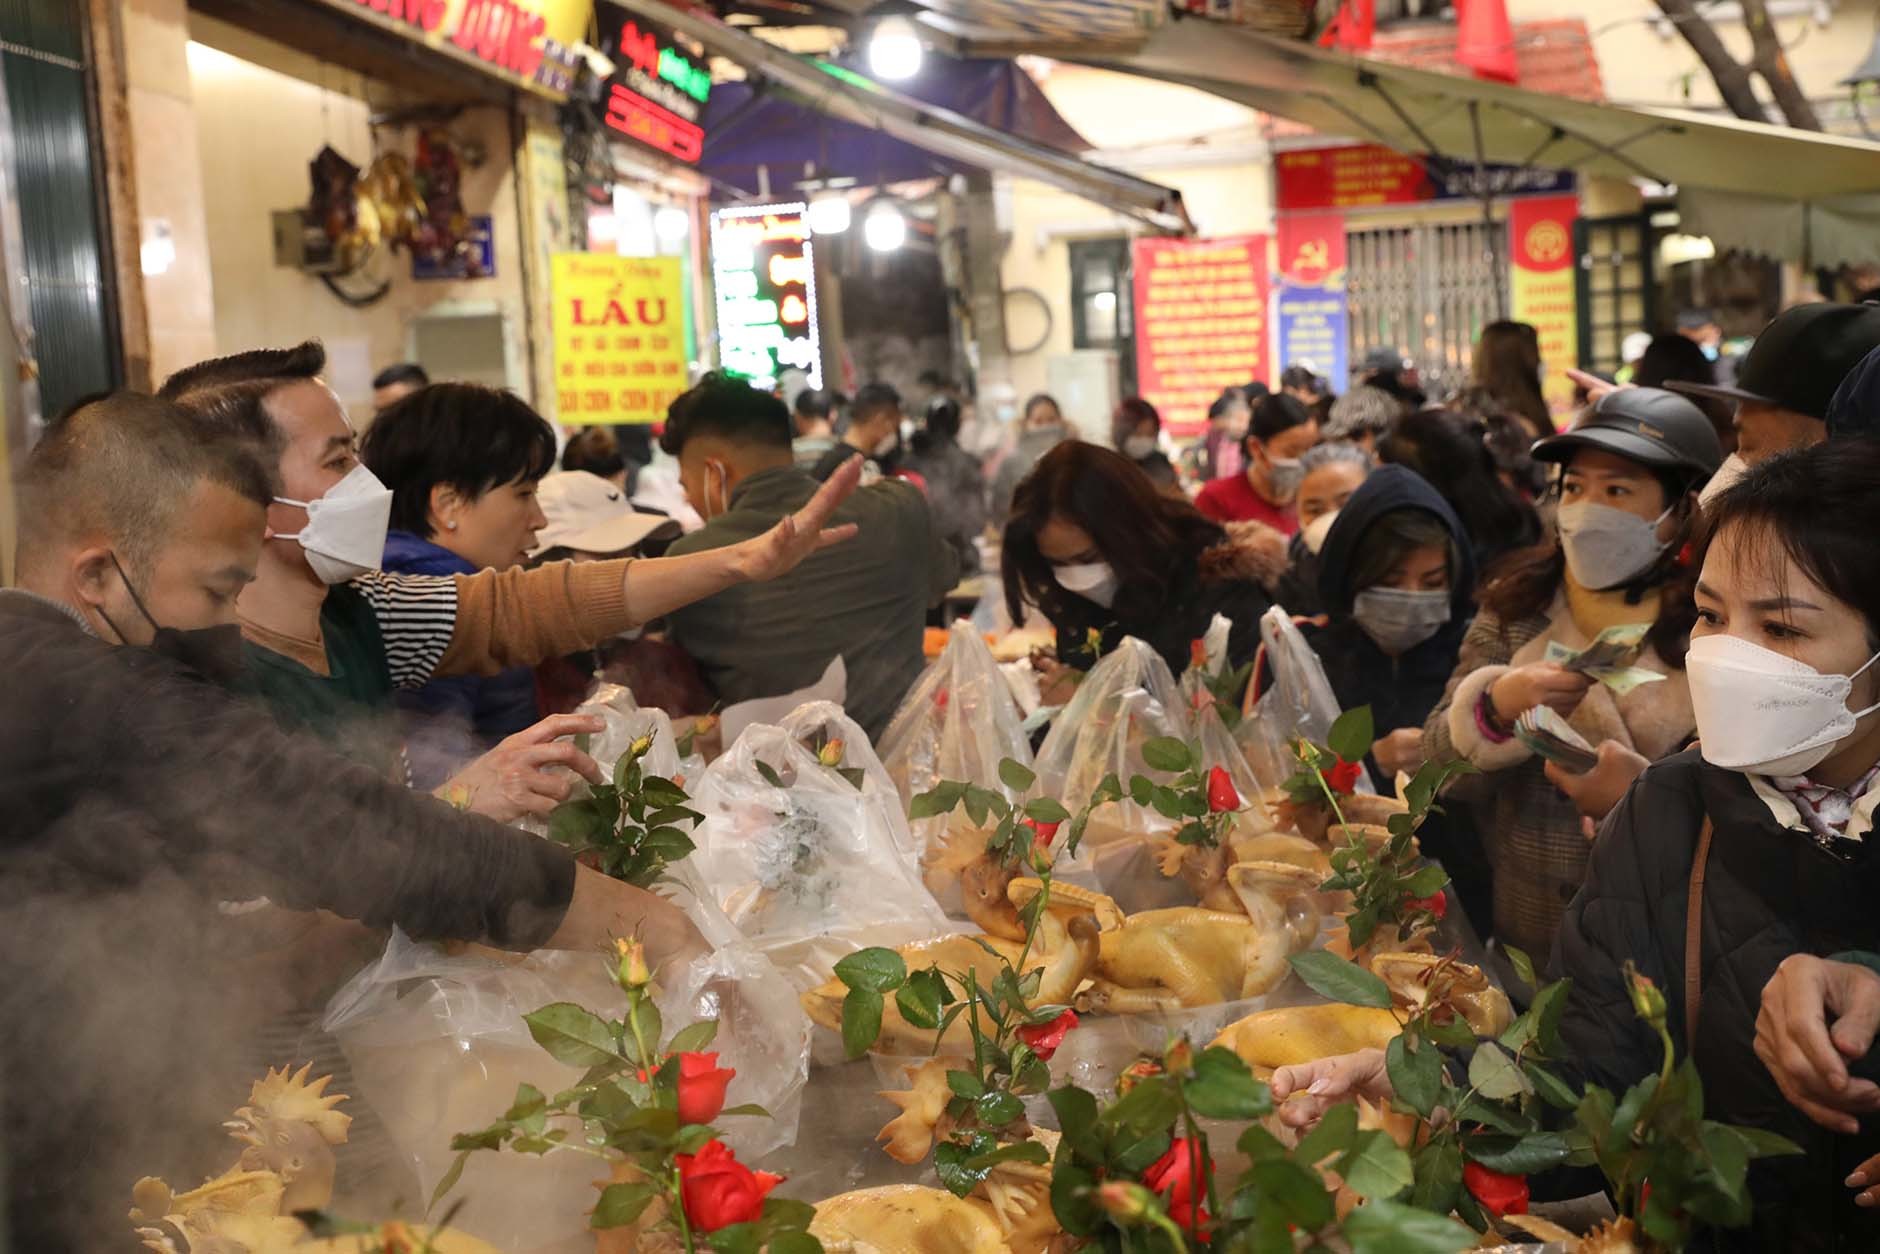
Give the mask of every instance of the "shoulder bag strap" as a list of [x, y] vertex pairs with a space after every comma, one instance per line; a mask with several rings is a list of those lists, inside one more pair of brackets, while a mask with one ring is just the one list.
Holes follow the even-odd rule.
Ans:
[[1688, 1056], [1693, 1050], [1697, 1036], [1702, 994], [1701, 931], [1704, 885], [1714, 829], [1713, 821], [1707, 814], [1702, 825], [1689, 881], [1685, 946], [1685, 978], [1684, 999], [1686, 1023], [1685, 1048]]

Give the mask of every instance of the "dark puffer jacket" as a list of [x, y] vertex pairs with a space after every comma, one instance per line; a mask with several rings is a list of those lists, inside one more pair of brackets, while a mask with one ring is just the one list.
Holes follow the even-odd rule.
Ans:
[[[1704, 815], [1716, 824], [1704, 882], [1701, 959], [1702, 993], [1695, 1054], [1711, 1119], [1775, 1131], [1804, 1147], [1805, 1155], [1753, 1163], [1749, 1180], [1756, 1216], [1747, 1230], [1709, 1234], [1707, 1248], [1719, 1251], [1880, 1251], [1880, 1213], [1857, 1208], [1842, 1181], [1857, 1165], [1880, 1150], [1880, 1117], [1867, 1116], [1857, 1136], [1838, 1136], [1816, 1125], [1787, 1103], [1751, 1047], [1763, 988], [1784, 957], [1880, 948], [1880, 849], [1870, 848], [1851, 863], [1821, 849], [1807, 834], [1781, 827], [1742, 774], [1707, 765], [1693, 749], [1652, 766], [1608, 819], [1594, 847], [1586, 881], [1561, 923], [1554, 958], [1555, 973], [1575, 981], [1562, 1026], [1565, 1049], [1591, 1080], [1618, 1092], [1659, 1069], [1657, 1038], [1634, 1017], [1621, 966], [1629, 958], [1665, 992], [1678, 1049], [1686, 1051], [1684, 995], [1688, 887]], [[1871, 1055], [1854, 1073], [1880, 1079]]]

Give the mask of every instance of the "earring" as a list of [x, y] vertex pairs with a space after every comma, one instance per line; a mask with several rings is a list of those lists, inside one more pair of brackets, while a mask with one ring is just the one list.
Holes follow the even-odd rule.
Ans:
[[458, 529], [458, 523], [455, 521], [450, 521], [446, 523], [446, 527], [448, 530], [455, 531]]

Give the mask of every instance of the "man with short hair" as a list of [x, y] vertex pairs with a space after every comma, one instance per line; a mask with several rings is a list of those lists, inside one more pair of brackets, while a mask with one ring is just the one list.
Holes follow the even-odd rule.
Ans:
[[1367, 385], [1357, 385], [1332, 402], [1328, 421], [1323, 427], [1322, 436], [1325, 441], [1352, 443], [1364, 448], [1366, 452], [1375, 453], [1377, 442], [1406, 411], [1404, 406], [1387, 391]]
[[[773, 578], [843, 535], [821, 531], [821, 523], [855, 484], [853, 473], [800, 503], [800, 510], [738, 544], [692, 558], [630, 559], [442, 576], [381, 574], [391, 493], [357, 459], [355, 433], [334, 393], [321, 379], [325, 353], [316, 341], [288, 349], [255, 351], [197, 365], [172, 376], [161, 393], [220, 431], [278, 445], [280, 490], [267, 510], [268, 531], [255, 576], [237, 603], [249, 664], [244, 681], [267, 700], [287, 727], [311, 730], [401, 776], [403, 766], [391, 720], [394, 694], [444, 676], [488, 673], [572, 653], [744, 581]], [[568, 796], [573, 782], [561, 766], [598, 780], [601, 769], [564, 737], [600, 729], [596, 721], [558, 715], [505, 740], [437, 790], [499, 821], [547, 813]]]
[[373, 399], [375, 413], [383, 412], [396, 402], [417, 391], [429, 386], [431, 381], [423, 367], [415, 363], [406, 362], [390, 366], [379, 372], [373, 381], [374, 394]]
[[903, 415], [900, 396], [896, 389], [884, 382], [870, 382], [859, 389], [849, 408], [849, 419], [840, 441], [824, 453], [810, 470], [811, 476], [819, 481], [826, 480], [858, 452], [865, 460], [865, 479], [892, 473], [899, 461]]
[[1711, 384], [1671, 381], [1664, 386], [1681, 393], [1733, 402], [1736, 406], [1734, 423], [1738, 438], [1735, 456], [1742, 465], [1752, 466], [1781, 452], [1807, 447], [1828, 439], [1828, 409], [1837, 389], [1869, 352], [1880, 346], [1880, 305], [1813, 303], [1788, 309], [1771, 321], [1742, 360], [1733, 384]]
[[[924, 495], [908, 483], [886, 480], [855, 492], [831, 520], [860, 524], [859, 538], [841, 548], [809, 557], [800, 567], [763, 585], [748, 584], [667, 613], [671, 637], [696, 660], [721, 699], [729, 703], [796, 692], [814, 684], [839, 654], [847, 670], [847, 711], [871, 737], [878, 737], [925, 664], [922, 647], [927, 610], [940, 602], [958, 578], [958, 558], [938, 533]], [[661, 447], [677, 458], [688, 497], [707, 525], [675, 542], [670, 552], [695, 558], [750, 542], [817, 496], [816, 481], [792, 462], [789, 412], [780, 401], [730, 376], [711, 374], [677, 400], [670, 411]], [[854, 479], [861, 459], [851, 450], [849, 462], [830, 480]]]
[[797, 395], [793, 408], [795, 427], [793, 453], [796, 464], [807, 471], [814, 471], [824, 456], [838, 446], [834, 431], [834, 421], [839, 399], [835, 393], [826, 389], [806, 389]]
[[577, 867], [563, 849], [443, 805], [279, 728], [268, 714], [210, 681], [239, 653], [236, 600], [260, 560], [275, 450], [225, 435], [158, 399], [122, 394], [87, 406], [56, 423], [26, 461], [16, 589], [0, 591], [0, 672], [8, 677], [0, 722], [0, 1060], [8, 1223], [0, 1247], [43, 1254], [121, 1248], [131, 1185], [145, 1173], [192, 1181], [225, 1161], [212, 1132], [253, 1078], [251, 1039], [290, 995], [253, 966], [257, 916], [218, 907], [261, 898], [297, 911], [321, 909], [380, 928], [396, 925], [415, 937], [480, 941], [506, 948], [596, 948], [637, 931], [664, 961], [699, 953], [705, 945], [680, 911], [654, 895]]

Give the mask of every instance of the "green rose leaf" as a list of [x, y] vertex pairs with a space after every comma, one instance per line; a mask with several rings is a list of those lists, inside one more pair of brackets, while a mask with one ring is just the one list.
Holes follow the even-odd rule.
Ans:
[[1151, 803], [1155, 790], [1155, 783], [1146, 777], [1140, 775], [1132, 777], [1130, 788], [1130, 799], [1139, 806], [1147, 806]]
[[1414, 1177], [1410, 1157], [1384, 1131], [1358, 1132], [1351, 1149], [1336, 1168], [1351, 1188], [1370, 1201], [1394, 1198], [1412, 1185]]
[[967, 783], [952, 781], [940, 781], [933, 789], [915, 796], [910, 804], [910, 818], [921, 819], [947, 814], [956, 808], [968, 787]]
[[1157, 737], [1144, 742], [1141, 750], [1142, 758], [1148, 766], [1163, 773], [1176, 774], [1189, 770], [1193, 764], [1193, 756], [1187, 744], [1178, 739], [1167, 737]]
[[1334, 1217], [1334, 1201], [1317, 1173], [1291, 1160], [1279, 1159], [1254, 1163], [1249, 1173], [1259, 1196], [1284, 1214], [1288, 1221], [1304, 1231], [1313, 1232], [1330, 1223]]
[[879, 994], [891, 991], [901, 986], [907, 979], [906, 963], [896, 951], [879, 947], [871, 947], [858, 950], [835, 963], [834, 972], [839, 979], [852, 990], [863, 990]]
[[930, 969], [910, 973], [906, 981], [896, 992], [896, 1003], [904, 1019], [912, 1026], [924, 1029], [935, 1029], [939, 1027], [942, 1004], [942, 979], [937, 972]]
[[1493, 1100], [1506, 1100], [1532, 1092], [1532, 1085], [1514, 1059], [1498, 1045], [1492, 1042], [1482, 1042], [1469, 1062], [1469, 1082], [1481, 1097]]
[[1196, 1056], [1193, 1078], [1185, 1084], [1188, 1101], [1196, 1112], [1208, 1118], [1240, 1121], [1264, 1117], [1273, 1110], [1271, 1094], [1267, 1086], [1256, 1079], [1247, 1065], [1237, 1054], [1225, 1048], [1213, 1047]]
[[1096, 1134], [1098, 1111], [1095, 1096], [1080, 1088], [1067, 1086], [1052, 1090], [1047, 1095], [1047, 1100], [1056, 1114], [1062, 1139], [1075, 1153], [1091, 1158], [1101, 1157], [1101, 1143]]
[[607, 1229], [625, 1226], [637, 1220], [651, 1202], [662, 1191], [656, 1183], [647, 1181], [608, 1185], [602, 1192], [590, 1219], [590, 1226], [595, 1229]]
[[1027, 803], [1023, 809], [1025, 816], [1040, 824], [1061, 823], [1071, 818], [1070, 812], [1057, 800], [1050, 798], [1038, 798]]
[[700, 1052], [709, 1046], [715, 1038], [719, 1026], [717, 1020], [705, 1020], [693, 1024], [675, 1034], [667, 1046], [667, 1052], [674, 1053]]
[[532, 1038], [555, 1059], [567, 1065], [584, 1069], [621, 1061], [612, 1032], [603, 1020], [578, 1005], [564, 1002], [551, 1004], [524, 1016]]
[[1344, 1222], [1344, 1232], [1353, 1254], [1460, 1254], [1476, 1244], [1477, 1235], [1447, 1217], [1391, 1201], [1377, 1200], [1355, 1209]]
[[1001, 1127], [1023, 1117], [1024, 1111], [1023, 1104], [1011, 1094], [999, 1091], [986, 1092], [975, 1103], [975, 1112], [982, 1125], [993, 1128]]
[[1373, 714], [1369, 706], [1363, 706], [1342, 713], [1333, 723], [1327, 739], [1327, 746], [1345, 762], [1361, 762], [1370, 751], [1375, 738]]
[[1413, 1158], [1414, 1183], [1408, 1203], [1419, 1209], [1443, 1215], [1455, 1208], [1463, 1177], [1463, 1160], [1460, 1146], [1451, 1138], [1438, 1138], [1419, 1148]]
[[1302, 1165], [1316, 1167], [1332, 1156], [1345, 1154], [1351, 1147], [1357, 1132], [1358, 1113], [1355, 1104], [1345, 1102], [1328, 1109], [1316, 1127], [1301, 1138], [1293, 1156]]
[[823, 1254], [823, 1247], [818, 1239], [806, 1231], [798, 1230], [789, 1230], [773, 1234], [768, 1241], [766, 1247], [768, 1254]]
[[1309, 988], [1333, 1001], [1388, 1010], [1393, 1004], [1388, 986], [1376, 975], [1325, 950], [1314, 950], [1291, 956], [1289, 961], [1294, 971]]
[[1562, 1163], [1568, 1155], [1569, 1147], [1566, 1135], [1560, 1132], [1538, 1132], [1518, 1138], [1502, 1135], [1476, 1135], [1468, 1138], [1465, 1149], [1468, 1158], [1491, 1170], [1513, 1175], [1527, 1175], [1547, 1170]]
[[998, 767], [999, 778], [1013, 793], [1021, 795], [1032, 787], [1036, 781], [1035, 771], [1012, 759], [1006, 758], [1001, 761]]
[[878, 1040], [885, 1003], [880, 992], [864, 988], [852, 988], [844, 999], [842, 1014], [842, 1036], [847, 1056], [852, 1059], [861, 1057]]
[[1516, 973], [1523, 983], [1530, 988], [1538, 987], [1536, 972], [1531, 959], [1525, 951], [1513, 946], [1505, 946], [1504, 951]]
[[986, 1090], [984, 1084], [974, 1073], [960, 1070], [949, 1070], [946, 1075], [949, 1087], [956, 1095], [971, 1100], [976, 1100], [985, 1094]]

